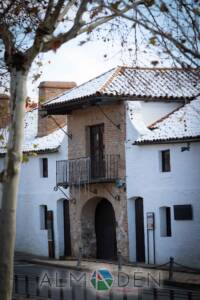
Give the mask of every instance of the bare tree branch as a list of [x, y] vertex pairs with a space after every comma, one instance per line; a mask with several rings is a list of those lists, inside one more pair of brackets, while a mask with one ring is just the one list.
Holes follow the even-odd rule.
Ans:
[[12, 33], [6, 25], [4, 25], [0, 24], [0, 38], [3, 42], [5, 47], [5, 54], [4, 56], [6, 64], [8, 65], [12, 59], [12, 56], [16, 50], [14, 46], [14, 37]]
[[[160, 27], [156, 21], [156, 23], [151, 22], [148, 18], [146, 15], [136, 8], [135, 9], [139, 12], [137, 13], [141, 16], [140, 20], [138, 17], [137, 19], [124, 13], [123, 13], [119, 10], [112, 7], [110, 9], [117, 15], [122, 17], [130, 21], [138, 24], [153, 34], [161, 37], [164, 38], [170, 42], [186, 56], [191, 62], [197, 66], [199, 65], [198, 62], [195, 62], [195, 58], [200, 60], [200, 53], [194, 49], [190, 48], [186, 46], [177, 39], [173, 37], [173, 35], [165, 31], [165, 29]], [[191, 57], [187, 55], [188, 54], [192, 55], [191, 56]]]

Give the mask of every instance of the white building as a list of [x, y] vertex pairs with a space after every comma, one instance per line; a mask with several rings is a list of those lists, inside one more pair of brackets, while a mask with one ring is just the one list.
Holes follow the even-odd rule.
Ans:
[[[98, 245], [102, 246], [101, 259], [106, 253], [104, 240], [100, 234], [103, 230], [114, 254], [119, 249], [126, 258], [129, 249], [129, 261], [161, 264], [167, 262], [172, 255], [177, 262], [187, 265], [200, 266], [200, 256], [200, 204], [199, 200], [200, 190], [200, 99], [195, 99], [200, 93], [199, 70], [163, 69], [145, 69], [118, 67], [80, 86], [59, 95], [55, 83], [51, 87], [47, 85], [48, 93], [43, 95], [46, 100], [49, 94], [56, 97], [43, 106], [47, 112], [55, 118], [69, 113], [67, 135], [61, 129], [52, 131], [52, 124], [56, 125], [57, 121], [46, 126], [43, 120], [35, 110], [26, 114], [26, 120], [24, 153], [37, 153], [37, 156], [30, 156], [28, 163], [23, 164], [21, 177], [17, 221], [17, 231], [16, 250], [53, 257], [66, 256], [77, 253], [78, 245], [87, 245], [86, 254], [95, 256], [98, 251]], [[102, 125], [106, 128], [101, 133], [101, 146], [97, 142], [95, 151], [102, 154], [100, 162], [104, 164], [105, 170], [96, 175], [95, 180], [91, 176], [90, 164], [84, 162], [80, 168], [80, 161], [87, 158], [91, 163], [91, 129]], [[109, 155], [115, 154], [119, 158], [118, 171], [115, 167], [114, 177], [108, 179], [104, 148], [110, 149]], [[103, 218], [107, 221], [112, 230], [106, 230]], [[107, 203], [100, 211], [98, 203]], [[55, 164], [57, 160], [69, 160], [64, 163]], [[56, 184], [60, 185], [57, 192], [53, 190]], [[74, 166], [73, 170], [66, 170], [66, 166]], [[48, 129], [48, 134], [43, 133], [45, 125]], [[98, 170], [102, 169], [102, 165], [97, 165]], [[69, 187], [76, 197], [72, 197]], [[48, 158], [48, 178], [47, 176], [47, 160]], [[71, 201], [62, 201], [69, 197]], [[127, 241], [127, 235], [129, 239], [129, 247]], [[70, 225], [72, 240], [70, 238]], [[107, 207], [107, 212], [102, 211]], [[87, 173], [87, 183], [85, 178]]]
[[[194, 100], [200, 93], [199, 70], [131, 68], [125, 67], [118, 67], [55, 98], [44, 106], [49, 115], [56, 113], [69, 113], [72, 119], [81, 111], [82, 117], [80, 131], [75, 133], [75, 138], [80, 137], [83, 126], [90, 127], [102, 124], [108, 129], [102, 139], [105, 143], [98, 150], [104, 156], [104, 148], [111, 148], [118, 141], [125, 124], [126, 131], [123, 136], [126, 163], [125, 177], [115, 182], [112, 190], [111, 197], [106, 195], [106, 187], [102, 189], [106, 196], [107, 201], [112, 204], [116, 218], [116, 233], [120, 230], [124, 233], [117, 241], [117, 249], [126, 254], [126, 223], [123, 219], [124, 212], [119, 216], [120, 204], [115, 201], [122, 192], [123, 183], [126, 182], [126, 196], [128, 219], [129, 253], [130, 261], [162, 264], [167, 262], [172, 255], [177, 262], [189, 265], [199, 265], [200, 233], [200, 204], [199, 200], [200, 164], [199, 151], [200, 143], [200, 117], [199, 100]], [[114, 134], [113, 139], [105, 137], [108, 133], [117, 123], [119, 131]], [[118, 114], [114, 111], [110, 112], [108, 108], [118, 104], [124, 106]], [[93, 203], [93, 211], [91, 211], [93, 226], [96, 221], [97, 204]], [[123, 167], [123, 151], [120, 147], [120, 160], [119, 165]], [[82, 242], [84, 244], [84, 228], [79, 227], [79, 236], [83, 235]], [[87, 119], [89, 110], [95, 117], [92, 122]], [[87, 139], [83, 140], [83, 146], [82, 153], [86, 153], [84, 144], [88, 148]], [[124, 125], [121, 122], [123, 114], [127, 117]], [[101, 188], [99, 182], [95, 187], [97, 191]], [[77, 202], [77, 210], [80, 210], [81, 203]], [[91, 235], [95, 242], [95, 232], [90, 233]], [[100, 178], [104, 183], [106, 178]], [[109, 120], [110, 127], [106, 125]], [[114, 148], [115, 153], [119, 147]], [[80, 158], [74, 157], [78, 162]]]
[[[136, 256], [135, 202], [138, 197], [143, 201], [144, 213], [144, 233], [145, 261], [151, 263], [164, 263], [168, 261], [170, 256], [174, 257], [177, 262], [187, 265], [200, 266], [200, 236], [199, 232], [200, 228], [200, 199], [199, 201], [200, 190], [200, 98], [198, 98], [162, 118], [147, 128], [145, 122], [145, 113], [139, 102], [130, 104], [132, 110], [137, 112], [139, 123], [134, 117], [134, 113], [131, 117], [132, 121], [129, 120], [129, 126], [135, 132], [129, 138], [127, 145], [127, 182], [129, 225], [129, 237], [130, 259], [135, 262]], [[154, 219], [154, 225], [152, 225], [152, 214]]]

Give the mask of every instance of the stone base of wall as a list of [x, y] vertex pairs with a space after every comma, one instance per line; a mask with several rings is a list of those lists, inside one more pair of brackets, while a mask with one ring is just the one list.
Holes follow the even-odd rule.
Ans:
[[102, 184], [91, 184], [87, 186], [83, 187], [77, 187], [71, 188], [71, 194], [73, 199], [70, 203], [70, 219], [71, 233], [72, 251], [72, 255], [77, 257], [79, 253], [79, 247], [81, 247], [83, 252], [83, 257], [91, 257], [96, 258], [96, 251], [97, 253], [96, 244], [95, 221], [95, 211], [98, 204], [102, 199], [108, 200], [112, 205], [115, 213], [116, 225], [116, 229], [117, 251], [121, 251], [122, 255], [126, 261], [128, 258], [128, 235], [127, 212], [127, 204], [126, 193], [123, 188], [118, 188], [113, 184], [108, 183]]

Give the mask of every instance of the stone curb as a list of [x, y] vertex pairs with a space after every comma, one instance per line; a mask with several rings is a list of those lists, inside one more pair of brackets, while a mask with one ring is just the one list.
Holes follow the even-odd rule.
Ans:
[[93, 271], [93, 269], [83, 267], [79, 267], [72, 265], [65, 265], [57, 263], [54, 262], [54, 263], [47, 261], [43, 261], [42, 259], [42, 261], [35, 259], [22, 259], [19, 261], [33, 264], [48, 266], [52, 267], [65, 268], [65, 269], [68, 268], [74, 270], [79, 271], [83, 270], [87, 272]]

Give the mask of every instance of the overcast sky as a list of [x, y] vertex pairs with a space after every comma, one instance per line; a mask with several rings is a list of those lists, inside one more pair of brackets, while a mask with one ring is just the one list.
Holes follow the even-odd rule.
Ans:
[[[118, 41], [107, 43], [100, 41], [95, 41], [89, 42], [81, 46], [78, 45], [81, 38], [69, 42], [64, 45], [54, 53], [52, 51], [44, 55], [43, 59], [42, 76], [34, 83], [32, 83], [32, 77], [30, 77], [28, 87], [28, 94], [32, 99], [36, 101], [38, 97], [38, 86], [41, 81], [75, 81], [78, 85], [95, 77], [118, 65], [125, 65], [134, 66], [134, 51], [122, 50]], [[146, 49], [144, 53], [141, 49], [138, 52], [138, 59], [137, 64], [144, 67], [147, 66], [151, 66], [151, 60], [159, 60], [158, 56]]]

